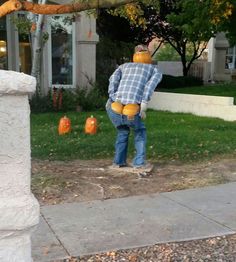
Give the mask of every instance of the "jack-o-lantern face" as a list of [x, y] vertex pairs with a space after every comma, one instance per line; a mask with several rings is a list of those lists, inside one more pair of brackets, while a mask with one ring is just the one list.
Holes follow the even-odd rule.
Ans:
[[58, 131], [59, 135], [63, 135], [70, 132], [71, 130], [71, 123], [70, 119], [65, 116], [61, 118], [59, 122]]
[[88, 134], [96, 134], [97, 132], [97, 119], [94, 117], [92, 116], [86, 119], [85, 128], [85, 133]]

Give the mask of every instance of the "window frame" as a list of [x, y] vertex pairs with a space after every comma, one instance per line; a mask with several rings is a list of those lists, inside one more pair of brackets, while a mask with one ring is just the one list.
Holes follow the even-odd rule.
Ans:
[[[227, 52], [226, 53], [225, 69], [230, 70], [235, 70], [236, 68], [236, 45], [234, 46], [232, 46], [227, 49], [227, 51], [231, 48], [232, 48], [232, 54], [227, 54]], [[228, 57], [232, 57], [232, 61], [229, 63], [227, 63], [227, 59]], [[232, 64], [232, 67], [228, 65], [231, 64]]]
[[76, 38], [75, 40], [76, 34], [76, 28], [74, 20], [71, 25], [72, 27], [72, 84], [53, 84], [52, 81], [52, 44], [51, 25], [51, 18], [55, 16], [57, 16], [64, 17], [69, 15], [55, 15], [53, 16], [48, 16], [47, 25], [47, 31], [49, 35], [48, 42], [48, 67], [49, 65], [48, 71], [49, 75], [48, 76], [48, 83], [50, 88], [63, 88], [65, 89], [76, 88]]

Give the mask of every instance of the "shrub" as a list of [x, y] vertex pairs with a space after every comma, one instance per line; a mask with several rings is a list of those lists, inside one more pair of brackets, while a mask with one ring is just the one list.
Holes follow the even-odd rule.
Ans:
[[30, 104], [31, 112], [33, 113], [37, 113], [54, 112], [52, 111], [59, 112], [75, 111], [77, 104], [75, 93], [75, 91], [62, 89], [62, 102], [60, 107], [59, 104], [59, 88], [57, 91], [57, 100], [55, 105], [54, 106], [53, 99], [53, 93], [50, 89], [47, 96], [41, 96], [37, 94], [34, 95], [30, 100]]
[[203, 84], [203, 80], [199, 78], [192, 76], [186, 76], [184, 77], [185, 87], [198, 86], [202, 86]]
[[61, 108], [53, 109], [56, 111], [60, 111], [64, 112], [71, 111], [75, 111], [78, 103], [77, 100], [77, 95], [74, 89], [63, 89], [62, 103]]
[[77, 105], [80, 106], [83, 111], [102, 110], [106, 109], [105, 108], [105, 105], [107, 98], [103, 93], [101, 89], [100, 89], [96, 86], [93, 87], [93, 88], [88, 91], [84, 89], [80, 89], [78, 88], [76, 92], [77, 94]]
[[51, 95], [50, 91], [47, 96], [41, 96], [37, 94], [35, 94], [31, 97], [29, 101], [30, 105], [31, 112], [34, 113], [39, 113], [52, 112], [53, 110], [53, 108]]
[[203, 85], [203, 80], [200, 79], [192, 76], [179, 76], [163, 75], [162, 81], [160, 83], [157, 87], [156, 90], [161, 89], [170, 89], [188, 87], [195, 86], [199, 86]]
[[95, 84], [89, 91], [86, 89], [78, 89], [80, 88], [74, 89], [62, 89], [62, 102], [60, 107], [59, 102], [59, 90], [57, 90], [56, 101], [55, 105], [53, 102], [53, 92], [49, 91], [48, 95], [43, 97], [38, 95], [34, 95], [30, 100], [31, 113], [57, 112], [65, 112], [78, 110], [76, 109], [79, 105], [83, 111], [104, 110], [107, 98]]

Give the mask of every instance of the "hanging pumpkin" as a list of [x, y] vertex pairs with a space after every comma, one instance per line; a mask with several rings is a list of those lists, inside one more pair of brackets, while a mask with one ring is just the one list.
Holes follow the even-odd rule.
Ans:
[[69, 133], [71, 130], [71, 122], [69, 118], [65, 116], [61, 118], [59, 122], [58, 131], [59, 135], [63, 135]]
[[85, 128], [85, 133], [88, 134], [96, 134], [97, 132], [97, 119], [91, 115], [91, 117], [89, 117], [86, 119]]
[[138, 104], [128, 104], [124, 106], [122, 114], [123, 112], [123, 114], [128, 116], [131, 117], [135, 115], [139, 112], [140, 108]]
[[152, 59], [149, 51], [142, 51], [138, 52], [135, 52], [133, 56], [133, 62], [136, 63], [141, 63], [150, 64], [152, 63]]

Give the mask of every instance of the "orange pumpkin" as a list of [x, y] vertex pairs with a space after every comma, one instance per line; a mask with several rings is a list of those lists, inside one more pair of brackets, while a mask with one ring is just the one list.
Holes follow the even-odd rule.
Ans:
[[69, 118], [65, 116], [61, 118], [59, 122], [58, 131], [59, 135], [63, 135], [69, 133], [71, 130], [71, 122]]
[[128, 104], [124, 106], [122, 114], [123, 112], [123, 114], [128, 116], [131, 117], [135, 115], [139, 112], [140, 108], [139, 110], [139, 105], [137, 104]]
[[142, 51], [138, 52], [135, 52], [133, 56], [133, 62], [136, 63], [141, 63], [150, 64], [152, 63], [152, 59], [149, 51]]
[[94, 117], [92, 116], [86, 119], [85, 128], [85, 133], [88, 134], [96, 134], [97, 132], [97, 119]]
[[120, 114], [122, 114], [123, 106], [124, 105], [119, 102], [113, 102], [111, 105], [112, 110], [117, 113]]

